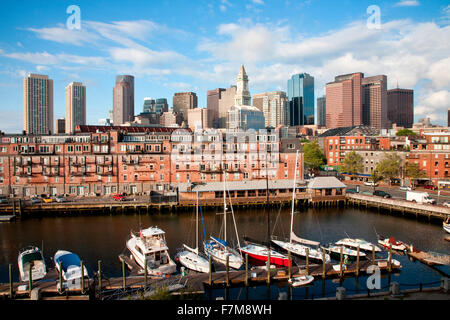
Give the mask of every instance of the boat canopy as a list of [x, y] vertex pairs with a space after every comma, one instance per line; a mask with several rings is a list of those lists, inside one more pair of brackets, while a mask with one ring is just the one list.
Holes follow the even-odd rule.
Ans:
[[67, 253], [60, 256], [55, 259], [57, 263], [61, 262], [62, 264], [62, 269], [65, 271], [67, 271], [68, 267], [73, 265], [75, 266], [79, 266], [81, 265], [81, 261], [77, 255], [73, 253]]
[[291, 240], [296, 242], [308, 245], [315, 246], [319, 246], [320, 244], [320, 242], [313, 241], [305, 239], [300, 238], [297, 236], [295, 234], [292, 230], [291, 232]]
[[227, 246], [227, 242], [223, 240], [216, 238], [212, 236], [210, 238], [218, 244], [225, 247]]
[[28, 254], [24, 254], [22, 258], [22, 263], [25, 264], [29, 262], [36, 261], [40, 261], [42, 260], [42, 256], [40, 252], [36, 251]]

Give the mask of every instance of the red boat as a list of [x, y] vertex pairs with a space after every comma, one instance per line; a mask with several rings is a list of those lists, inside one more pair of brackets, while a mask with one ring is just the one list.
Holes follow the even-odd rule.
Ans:
[[[244, 254], [248, 254], [248, 256], [254, 260], [259, 262], [263, 264], [267, 263], [268, 257], [268, 250], [266, 246], [259, 245], [255, 244], [248, 244], [245, 246], [240, 248], [240, 251]], [[280, 267], [289, 267], [289, 260], [287, 256], [271, 249], [270, 252], [270, 264]]]

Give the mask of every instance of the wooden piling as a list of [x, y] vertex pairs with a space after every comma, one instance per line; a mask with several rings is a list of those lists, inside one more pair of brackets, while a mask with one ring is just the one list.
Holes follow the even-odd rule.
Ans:
[[144, 270], [145, 278], [145, 287], [147, 286], [148, 278], [148, 272], [147, 257], [145, 257], [144, 264], [145, 262], [144, 266], [145, 266]]
[[210, 254], [209, 256], [209, 284], [211, 287], [212, 283], [212, 258]]
[[229, 284], [229, 255], [227, 255], [226, 258], [226, 285], [228, 288]]
[[326, 275], [326, 264], [325, 253], [325, 249], [322, 249], [322, 259], [323, 263], [322, 278], [325, 279]]
[[360, 254], [360, 247], [358, 244], [357, 250], [356, 271], [356, 277], [360, 276], [359, 275], [359, 270]]
[[392, 269], [392, 245], [390, 245], [389, 248], [389, 252], [388, 267], [388, 272], [391, 273]]
[[59, 262], [59, 285], [60, 283], [59, 293], [62, 294], [63, 290], [63, 286], [62, 271], [62, 262]]
[[343, 262], [343, 246], [341, 246], [340, 249], [340, 275], [341, 279], [343, 275], [343, 270], [342, 266]]
[[9, 264], [9, 282], [10, 296], [11, 300], [13, 297], [13, 288], [12, 271], [12, 264]]
[[32, 284], [32, 265], [30, 262], [29, 269], [29, 295], [31, 299], [32, 286], [33, 282]]
[[270, 249], [269, 247], [268, 253], [267, 268], [267, 284], [270, 284], [270, 268], [271, 264], [270, 262], [271, 258], [270, 253]]
[[101, 297], [102, 287], [102, 277], [101, 264], [101, 260], [98, 260], [98, 273], [99, 289], [99, 297]]
[[123, 289], [125, 292], [126, 284], [126, 277], [125, 262], [126, 261], [122, 260], [122, 268], [123, 284]]
[[309, 275], [309, 248], [306, 248], [306, 274]]
[[247, 288], [248, 284], [248, 254], [245, 254], [245, 285]]
[[83, 262], [81, 259], [80, 263], [81, 271], [81, 294], [84, 294], [84, 290], [85, 286], [84, 285], [84, 271]]
[[375, 246], [372, 245], [372, 265], [375, 265]]
[[292, 270], [292, 262], [291, 251], [288, 251], [288, 279], [291, 280]]

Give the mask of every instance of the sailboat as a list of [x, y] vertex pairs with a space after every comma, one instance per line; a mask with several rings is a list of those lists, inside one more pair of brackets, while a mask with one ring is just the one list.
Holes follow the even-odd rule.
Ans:
[[[278, 246], [287, 251], [289, 251], [293, 254], [298, 256], [305, 257], [307, 256], [307, 250], [308, 252], [308, 258], [313, 260], [323, 262], [323, 254], [319, 248], [320, 243], [318, 242], [300, 238], [296, 236], [293, 230], [293, 218], [294, 214], [295, 200], [296, 180], [297, 172], [298, 150], [297, 150], [295, 166], [294, 183], [293, 189], [292, 204], [291, 216], [290, 233], [290, 238], [289, 242], [273, 239], [271, 241]], [[326, 263], [330, 262], [330, 258], [329, 254], [325, 254], [325, 261]]]
[[[289, 264], [289, 259], [287, 256], [272, 249], [269, 242], [265, 245], [253, 242], [247, 241], [244, 247], [239, 248], [240, 252], [247, 255], [254, 260], [260, 263], [265, 261], [265, 263], [269, 262], [269, 266], [272, 265], [284, 267], [288, 267], [290, 263]], [[268, 184], [267, 161], [267, 154], [266, 157], [266, 178], [267, 186], [266, 193], [268, 198], [269, 193]], [[268, 220], [267, 225], [270, 229], [270, 216], [268, 211]], [[268, 239], [270, 235], [270, 231], [268, 231]], [[270, 260], [268, 259], [270, 254]]]
[[[211, 236], [209, 241], [204, 241], [204, 251], [207, 256], [211, 255], [212, 259], [225, 265], [228, 257], [228, 262], [229, 266], [235, 269], [240, 269], [243, 264], [243, 259], [241, 255], [235, 250], [228, 246], [227, 241], [227, 219], [226, 221], [227, 211], [226, 196], [225, 171], [224, 174], [224, 213], [223, 211], [224, 219], [224, 240]], [[233, 219], [238, 243], [238, 247], [240, 247], [239, 239], [235, 222], [233, 210], [231, 205], [231, 210], [233, 215]]]
[[450, 217], [449, 215], [444, 223], [443, 221], [443, 228], [446, 232], [450, 233]]
[[198, 241], [198, 211], [199, 207], [198, 192], [197, 193], [196, 218], [196, 248], [194, 249], [190, 247], [183, 243], [183, 249], [176, 254], [176, 260], [180, 262], [183, 266], [191, 270], [204, 273], [209, 273], [209, 261], [203, 257], [199, 254]]

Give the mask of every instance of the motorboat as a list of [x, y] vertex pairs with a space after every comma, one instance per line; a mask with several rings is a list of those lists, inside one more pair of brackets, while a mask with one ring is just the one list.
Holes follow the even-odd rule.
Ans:
[[289, 284], [293, 287], [298, 287], [307, 285], [313, 282], [314, 281], [314, 277], [310, 275], [303, 275], [298, 277], [292, 278], [288, 280]]
[[[226, 185], [225, 174], [223, 174], [224, 180], [224, 189], [223, 193], [224, 203], [224, 210], [223, 214], [224, 218], [223, 229], [224, 239], [220, 239], [216, 237], [212, 237], [204, 242], [204, 251], [207, 256], [211, 256], [213, 260], [219, 263], [226, 265], [228, 258], [228, 263], [229, 267], [236, 269], [240, 269], [244, 263], [242, 255], [238, 252], [229, 246], [227, 242], [227, 216], [226, 189]], [[238, 244], [238, 248], [240, 247], [239, 238], [235, 221], [234, 214], [231, 203], [231, 211], [233, 219]]]
[[138, 234], [132, 231], [130, 239], [125, 243], [131, 253], [132, 257], [139, 266], [144, 270], [147, 268], [148, 275], [159, 276], [163, 276], [167, 274], [171, 274], [176, 272], [176, 264], [170, 257], [164, 231], [157, 227], [149, 227], [149, 228], [142, 230], [142, 228]]
[[446, 221], [443, 222], [443, 228], [446, 232], [450, 233], [450, 216], [448, 216], [446, 220]]
[[[354, 260], [357, 258], [358, 254], [357, 250], [355, 250], [342, 246], [334, 245], [332, 245], [327, 248], [322, 248], [324, 249], [333, 257], [337, 259], [340, 259], [341, 249], [343, 257], [347, 256], [350, 260]], [[365, 258], [367, 254], [361, 251], [359, 253], [359, 257], [361, 258]]]
[[381, 249], [375, 245], [365, 240], [361, 239], [359, 239], [346, 238], [338, 241], [335, 244], [339, 246], [343, 246], [354, 249], [360, 248], [360, 250], [368, 251], [372, 252], [374, 248], [375, 252], [381, 252]]
[[[291, 216], [290, 233], [290, 237], [289, 241], [284, 241], [276, 239], [270, 240], [279, 247], [286, 251], [290, 252], [293, 254], [305, 258], [308, 254], [308, 258], [316, 261], [322, 262], [324, 258], [323, 252], [319, 249], [320, 243], [318, 242], [300, 238], [294, 233], [293, 228], [293, 222], [295, 202], [295, 198], [296, 182], [297, 172], [298, 150], [297, 152], [295, 165], [294, 182], [292, 200]], [[326, 263], [330, 262], [330, 255], [325, 253], [325, 261]]]
[[18, 262], [20, 277], [21, 281], [29, 281], [30, 265], [31, 269], [32, 280], [39, 280], [45, 277], [47, 273], [45, 260], [43, 256], [42, 251], [37, 247], [33, 246], [29, 246], [24, 248], [19, 251]]
[[[263, 263], [267, 263], [268, 259], [269, 251], [267, 246], [262, 245], [254, 243], [248, 243], [248, 244], [240, 248], [240, 250], [243, 254], [247, 254], [251, 258], [258, 262]], [[270, 265], [273, 265], [283, 267], [289, 267], [289, 260], [287, 256], [272, 249], [270, 249]]]
[[379, 244], [385, 248], [387, 249], [391, 248], [394, 250], [400, 251], [404, 251], [406, 250], [406, 246], [403, 242], [399, 241], [396, 240], [395, 237], [392, 237], [386, 238], [380, 235], [378, 235], [378, 244]]
[[183, 248], [179, 250], [176, 256], [176, 260], [181, 264], [188, 269], [198, 272], [204, 273], [208, 273], [210, 269], [209, 265], [209, 261], [199, 253], [198, 244], [198, 213], [199, 207], [198, 192], [197, 194], [196, 217], [196, 248], [192, 248], [185, 244], [183, 244]]
[[58, 273], [61, 273], [63, 280], [68, 281], [76, 280], [80, 280], [84, 274], [84, 277], [89, 277], [87, 269], [84, 265], [83, 268], [83, 273], [82, 275], [81, 262], [79, 256], [74, 253], [67, 251], [63, 250], [59, 250], [55, 253], [54, 258], [55, 266]]

